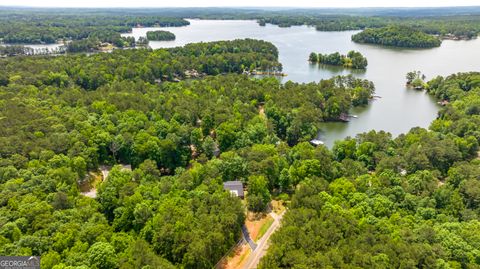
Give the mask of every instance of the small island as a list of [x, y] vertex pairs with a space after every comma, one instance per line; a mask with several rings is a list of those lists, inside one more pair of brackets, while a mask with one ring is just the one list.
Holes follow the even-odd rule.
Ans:
[[427, 83], [425, 82], [426, 76], [419, 71], [411, 71], [410, 73], [409, 71], [406, 75], [407, 82], [406, 83], [407, 87], [409, 87], [413, 88], [417, 90], [422, 90], [426, 88], [427, 87]]
[[148, 31], [146, 34], [147, 39], [150, 41], [171, 41], [175, 40], [176, 36], [172, 32], [161, 30], [157, 30], [159, 31]]
[[387, 46], [410, 48], [429, 48], [441, 46], [441, 40], [437, 37], [425, 33], [406, 26], [393, 25], [385, 27], [372, 29], [370, 28], [352, 36], [352, 41], [358, 43], [375, 44]]
[[354, 51], [349, 51], [346, 55], [342, 55], [338, 52], [330, 54], [319, 54], [312, 52], [309, 57], [309, 61], [312, 63], [319, 63], [329, 65], [342, 66], [346, 68], [361, 69], [365, 69], [368, 64], [367, 60], [360, 52]]

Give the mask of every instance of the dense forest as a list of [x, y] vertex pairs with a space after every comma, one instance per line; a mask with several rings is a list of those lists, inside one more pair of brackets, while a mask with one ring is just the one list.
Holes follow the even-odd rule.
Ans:
[[[131, 31], [132, 27], [165, 27], [182, 26], [189, 25], [189, 22], [181, 18], [176, 18], [161, 16], [130, 15], [126, 14], [122, 15], [111, 12], [104, 14], [97, 14], [93, 12], [79, 15], [72, 12], [63, 12], [59, 14], [54, 14], [34, 13], [20, 10], [15, 12], [11, 11], [6, 11], [0, 12], [0, 40], [5, 43], [17, 44], [21, 43], [30, 44], [47, 44], [59, 42], [65, 42], [66, 51], [71, 53], [86, 52], [92, 52], [109, 48], [104, 48], [111, 46], [115, 48], [131, 48], [137, 46], [134, 37], [122, 37], [120, 33], [126, 33]], [[32, 54], [27, 48], [22, 51], [17, 49], [14, 54], [10, 49], [0, 49], [7, 52], [0, 51], [0, 55], [25, 54]], [[139, 45], [144, 45], [141, 40]]]
[[319, 54], [312, 52], [309, 56], [309, 62], [314, 63], [318, 63], [330, 65], [341, 66], [348, 68], [359, 69], [364, 69], [367, 67], [368, 63], [367, 59], [360, 52], [354, 51], [349, 51], [346, 55], [342, 55], [338, 52], [330, 54]]
[[[284, 27], [307, 25], [315, 27], [320, 31], [331, 31], [362, 30], [368, 28], [378, 28], [390, 25], [398, 25], [412, 27], [426, 33], [438, 35], [445, 38], [466, 39], [476, 38], [480, 32], [480, 8], [473, 6], [467, 7], [429, 8], [334, 8], [285, 9], [281, 10], [246, 8], [242, 9], [222, 8], [192, 8], [168, 10], [168, 16], [173, 16], [186, 18], [191, 17], [206, 19], [244, 19], [257, 20], [260, 25], [272, 24]], [[161, 12], [161, 10], [153, 10], [149, 13]], [[167, 15], [166, 11], [160, 14]]]
[[[480, 73], [460, 73], [446, 77], [438, 77], [428, 82], [427, 91], [441, 100], [449, 100], [449, 104], [443, 108], [429, 130], [414, 128], [409, 132], [394, 139], [388, 133], [371, 131], [343, 141], [336, 142], [332, 151], [320, 154], [323, 166], [303, 170], [302, 181], [296, 188], [289, 210], [284, 218], [282, 227], [272, 238], [272, 244], [267, 255], [262, 261], [260, 268], [477, 268], [480, 264], [480, 241], [476, 232], [480, 227], [480, 161], [477, 154], [480, 137]], [[321, 150], [311, 148], [303, 152], [305, 163], [318, 161]]]
[[371, 29], [371, 28], [365, 30], [352, 36], [352, 41], [359, 43], [377, 44], [386, 46], [390, 46], [412, 48], [428, 48], [440, 46], [441, 42], [439, 38], [409, 27], [401, 26], [387, 26], [387, 27]]
[[146, 37], [148, 40], [155, 41], [171, 41], [176, 39], [174, 38], [176, 38], [174, 34], [168, 31], [159, 30], [157, 31], [149, 31], [146, 33]]
[[83, 14], [76, 14], [72, 12], [65, 14], [40, 14], [26, 11], [20, 12], [4, 12], [0, 12], [0, 40], [6, 43], [24, 43], [33, 44], [44, 43], [48, 44], [57, 42], [59, 40], [81, 40], [91, 38], [96, 38], [103, 42], [115, 43], [113, 40], [120, 40], [120, 33], [126, 33], [131, 31], [132, 27], [140, 26], [145, 27], [158, 26], [162, 27], [171, 26], [182, 26], [189, 25], [189, 21], [179, 18], [156, 16], [143, 16], [107, 14], [95, 14], [91, 13]]
[[[134, 80], [139, 78], [152, 84], [158, 81], [180, 79], [186, 76], [185, 71], [193, 69], [201, 73], [212, 75], [230, 72], [240, 73], [247, 69], [276, 69], [281, 70], [281, 64], [277, 62], [278, 52], [276, 47], [267, 42], [249, 39], [244, 40], [224, 41], [205, 43], [189, 44], [182, 48], [176, 48], [154, 51], [145, 49], [127, 50], [118, 50], [108, 54], [96, 54], [88, 56], [81, 54], [57, 58], [38, 58], [36, 65], [45, 66], [43, 71], [35, 75], [40, 82], [52, 79], [58, 84], [68, 76], [73, 77], [75, 84], [85, 89], [94, 90], [101, 86], [114, 81], [127, 79]], [[3, 67], [8, 70], [11, 62], [19, 61], [19, 65], [24, 64], [23, 68], [16, 68], [20, 75], [25, 72], [36, 67], [28, 66], [29, 59], [25, 58], [21, 61], [16, 58]]]
[[[195, 69], [213, 75], [221, 73], [241, 73], [244, 67], [279, 66], [277, 49], [269, 43], [252, 40], [189, 44], [182, 48], [155, 50], [121, 50], [106, 54], [0, 58], [0, 255], [41, 255], [42, 268], [131, 268], [174, 268], [211, 268], [240, 237], [240, 228], [244, 220], [244, 210], [240, 201], [222, 189], [222, 181], [238, 179], [259, 187], [250, 189], [249, 208], [262, 211], [266, 205], [263, 194], [277, 190], [291, 191], [302, 177], [299, 157], [310, 147], [307, 141], [315, 137], [320, 121], [334, 119], [354, 105], [366, 104], [374, 90], [372, 82], [351, 77], [337, 77], [317, 83], [299, 84], [290, 82], [282, 84], [275, 78], [255, 79], [245, 75], [233, 74], [175, 83], [166, 81], [170, 77], [182, 78], [186, 70]], [[132, 164], [133, 172], [114, 165], [105, 181], [98, 183], [97, 198], [84, 197], [80, 192], [80, 186], [96, 180], [100, 165], [120, 164]]]
[[466, 16], [461, 16], [407, 17], [375, 16], [374, 17], [364, 16], [332, 15], [313, 15], [309, 16], [295, 15], [271, 15], [258, 19], [258, 23], [261, 25], [268, 23], [284, 27], [288, 27], [296, 25], [307, 25], [314, 26], [319, 31], [334, 31], [363, 30], [369, 28], [380, 28], [388, 26], [393, 26], [412, 27], [424, 33], [440, 36], [444, 38], [467, 39], [476, 38], [480, 32], [480, 25], [479, 27], [480, 16], [476, 15]]
[[[265, 212], [272, 197], [289, 202], [280, 230], [273, 235], [268, 254], [261, 261], [258, 268], [480, 268], [480, 165], [480, 73], [460, 73], [427, 81], [420, 71], [413, 71], [406, 74], [407, 84], [424, 90], [444, 105], [429, 129], [416, 128], [395, 138], [383, 131], [373, 131], [335, 142], [333, 149], [309, 143], [316, 137], [323, 122], [340, 120], [354, 107], [368, 105], [375, 91], [372, 81], [351, 76], [338, 76], [309, 83], [281, 82], [273, 77], [256, 78], [247, 74], [282, 71], [278, 49], [269, 42], [250, 39], [189, 44], [182, 47], [153, 50], [144, 48], [95, 53], [99, 48], [146, 46], [148, 40], [119, 36], [135, 26], [187, 26], [186, 17], [218, 19], [256, 19], [262, 25], [269, 23], [285, 27], [293, 25], [311, 25], [322, 31], [367, 29], [353, 37], [379, 44], [412, 47], [430, 47], [448, 34], [460, 38], [473, 38], [480, 32], [476, 7], [447, 16], [421, 15], [392, 15], [385, 11], [365, 10], [366, 16], [337, 14], [335, 10], [292, 11], [209, 9], [123, 10], [21, 10], [0, 8], [0, 38], [7, 43], [49, 43], [68, 38], [65, 54], [53, 56], [19, 56], [33, 51], [23, 46], [0, 46], [0, 64], [0, 256], [40, 255], [42, 269], [212, 268], [240, 239], [246, 211]], [[365, 69], [368, 60], [358, 52], [350, 51], [347, 55], [311, 53], [309, 61]], [[223, 189], [223, 182], [241, 180], [249, 190], [244, 202]]]

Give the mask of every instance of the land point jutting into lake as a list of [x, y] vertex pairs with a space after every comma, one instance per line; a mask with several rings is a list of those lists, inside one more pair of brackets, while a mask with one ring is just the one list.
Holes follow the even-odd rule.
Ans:
[[[24, 0], [0, 8], [0, 262], [35, 257], [43, 269], [232, 268], [476, 268], [480, 266], [480, 130], [480, 39], [480, 7], [338, 8], [280, 7], [218, 8], [160, 8], [145, 0], [130, 3], [132, 9], [118, 6], [99, 8], [88, 2], [73, 1], [57, 5], [76, 4], [86, 8], [48, 8], [55, 0], [38, 3], [39, 7], [18, 7]], [[190, 4], [194, 5], [213, 3], [206, 0]]]

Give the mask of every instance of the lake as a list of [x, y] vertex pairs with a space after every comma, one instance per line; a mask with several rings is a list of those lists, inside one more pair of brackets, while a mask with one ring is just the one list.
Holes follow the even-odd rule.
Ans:
[[[390, 48], [351, 42], [351, 35], [359, 31], [327, 32], [318, 32], [313, 27], [299, 26], [283, 28], [274, 25], [260, 26], [254, 21], [190, 20], [191, 25], [183, 27], [145, 28], [133, 28], [132, 33], [123, 35], [138, 38], [145, 35], [147, 31], [163, 29], [173, 32], [176, 36], [176, 41], [152, 41], [148, 44], [153, 48], [162, 48], [180, 46], [193, 42], [225, 40], [244, 38], [262, 39], [273, 43], [279, 50], [279, 59], [283, 66], [283, 70], [288, 76], [282, 79], [286, 81], [305, 82], [318, 81], [332, 76], [350, 74], [373, 81], [376, 87], [376, 95], [382, 97], [373, 101], [368, 106], [352, 109], [351, 114], [359, 116], [347, 123], [335, 122], [323, 123], [319, 136], [328, 146], [332, 146], [335, 140], [341, 139], [374, 129], [388, 131], [395, 136], [407, 132], [413, 127], [428, 127], [431, 121], [435, 119], [439, 109], [435, 99], [423, 92], [405, 88], [405, 76], [408, 71], [421, 70], [429, 79], [439, 75], [448, 75], [453, 73], [480, 70], [480, 40], [462, 41], [444, 40], [441, 47], [429, 49], [408, 49]], [[329, 53], [338, 52], [345, 54], [351, 50], [357, 50], [367, 57], [369, 63], [366, 71], [358, 71], [332, 67], [326, 68], [310, 64], [307, 60], [310, 52]]]

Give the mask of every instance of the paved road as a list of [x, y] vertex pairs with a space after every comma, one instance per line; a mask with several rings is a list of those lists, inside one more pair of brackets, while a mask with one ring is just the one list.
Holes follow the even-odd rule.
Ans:
[[257, 248], [257, 244], [252, 240], [249, 234], [248, 230], [244, 224], [242, 227], [242, 230], [243, 236], [245, 240], [249, 245], [252, 251], [253, 251]]
[[269, 240], [272, 234], [279, 228], [281, 223], [280, 222], [285, 212], [285, 210], [282, 214], [278, 215], [273, 212], [269, 214], [274, 218], [274, 221], [263, 237], [257, 242], [257, 246], [255, 249], [250, 255], [246, 263], [245, 264], [244, 269], [253, 269], [257, 267], [260, 260], [266, 253], [269, 245]]

